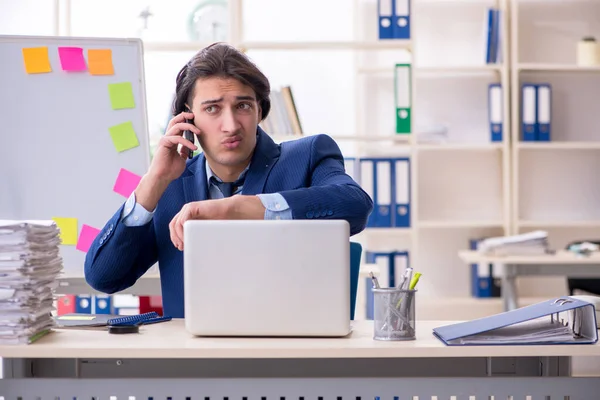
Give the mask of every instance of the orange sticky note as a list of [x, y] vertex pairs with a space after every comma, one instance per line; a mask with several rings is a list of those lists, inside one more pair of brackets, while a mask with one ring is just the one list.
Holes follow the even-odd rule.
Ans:
[[36, 47], [34, 48], [23, 48], [22, 50], [26, 72], [29, 74], [43, 73], [47, 73], [52, 71], [48, 54], [48, 47]]
[[111, 49], [88, 49], [88, 68], [91, 75], [114, 75], [114, 70], [112, 60], [112, 53]]

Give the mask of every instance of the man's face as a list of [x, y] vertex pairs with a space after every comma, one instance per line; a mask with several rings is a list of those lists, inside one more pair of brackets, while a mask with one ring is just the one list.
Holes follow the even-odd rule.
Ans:
[[201, 133], [198, 137], [200, 143], [209, 163], [231, 168], [239, 167], [243, 170], [250, 161], [256, 144], [256, 132], [261, 112], [253, 89], [232, 78], [215, 78], [197, 79], [194, 89], [191, 110], [194, 114], [194, 125], [200, 129]]

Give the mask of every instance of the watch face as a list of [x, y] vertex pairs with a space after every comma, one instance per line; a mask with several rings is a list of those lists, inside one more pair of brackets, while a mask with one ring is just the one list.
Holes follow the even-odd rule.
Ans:
[[191, 39], [197, 41], [213, 42], [218, 41], [227, 41], [228, 31], [228, 8], [226, 2], [214, 1], [208, 1], [198, 6], [191, 15], [190, 24], [189, 28]]

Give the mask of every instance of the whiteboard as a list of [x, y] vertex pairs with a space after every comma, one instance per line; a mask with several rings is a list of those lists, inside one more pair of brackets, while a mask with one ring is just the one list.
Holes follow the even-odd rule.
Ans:
[[[54, 37], [0, 36], [0, 219], [29, 219], [76, 218], [78, 240], [84, 224], [100, 230], [127, 198], [113, 190], [121, 167], [141, 177], [148, 168], [150, 156], [148, 133], [142, 42], [137, 39], [110, 39]], [[81, 47], [87, 65], [87, 49], [111, 49], [114, 75], [93, 75], [88, 71], [65, 71], [61, 68], [58, 47]], [[22, 48], [47, 47], [52, 72], [27, 74]], [[82, 276], [86, 252], [73, 245], [62, 244], [60, 249], [64, 262], [65, 275]], [[108, 128], [130, 121], [140, 144], [136, 147], [118, 152], [113, 141]], [[110, 99], [108, 84], [131, 82], [135, 108], [113, 109]]]

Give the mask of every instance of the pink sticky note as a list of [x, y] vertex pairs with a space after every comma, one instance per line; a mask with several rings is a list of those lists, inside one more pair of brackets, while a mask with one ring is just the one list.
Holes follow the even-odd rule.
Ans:
[[138, 185], [141, 179], [141, 176], [135, 174], [123, 168], [121, 168], [115, 183], [113, 190], [118, 193], [128, 198]]
[[87, 225], [83, 224], [79, 237], [76, 247], [79, 251], [87, 252], [89, 249], [92, 243], [96, 237], [100, 232], [100, 230]]
[[85, 60], [83, 54], [83, 49], [76, 47], [59, 47], [58, 50], [61, 63], [62, 69], [66, 71], [84, 71], [87, 69]]

